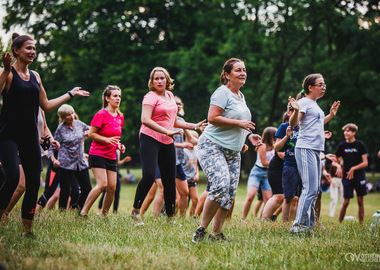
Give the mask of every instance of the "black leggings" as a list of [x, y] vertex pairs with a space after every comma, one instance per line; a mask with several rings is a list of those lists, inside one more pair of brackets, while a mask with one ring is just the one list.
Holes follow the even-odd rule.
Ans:
[[45, 188], [44, 192], [40, 197], [37, 202], [37, 203], [43, 207], [45, 207], [47, 202], [53, 195], [58, 185], [59, 181], [59, 176], [58, 169], [53, 167], [53, 166], [52, 162], [49, 162], [49, 165], [47, 170], [45, 184]]
[[[120, 176], [117, 170], [117, 177], [116, 188], [114, 197], [113, 208], [114, 212], [117, 212], [119, 203], [120, 196], [121, 184], [120, 180]], [[104, 190], [101, 197], [99, 201], [98, 208], [99, 209], [101, 209], [103, 204], [103, 201], [105, 196], [106, 190]]]
[[[89, 175], [88, 168], [81, 170], [67, 170], [59, 167], [59, 175], [60, 175], [59, 179], [61, 191], [60, 190], [59, 207], [61, 210], [65, 210], [67, 208], [67, 204], [69, 196], [71, 197], [71, 202], [70, 204], [72, 208], [83, 208], [83, 206], [91, 189], [92, 189]], [[79, 186], [80, 188], [80, 196], [79, 193]]]
[[20, 176], [19, 163], [19, 157], [25, 173], [25, 183], [26, 189], [22, 205], [22, 219], [33, 220], [35, 211], [36, 203], [38, 196], [38, 192], [40, 184], [40, 177], [42, 165], [41, 164], [41, 157], [40, 146], [37, 140], [13, 140], [9, 139], [7, 140], [0, 140], [0, 160], [4, 169], [6, 177], [5, 183], [3, 185], [0, 190], [0, 210], [5, 210], [7, 207], [18, 184]]
[[175, 182], [175, 163], [176, 163], [174, 143], [167, 145], [159, 142], [151, 137], [141, 133], [140, 136], [140, 157], [142, 165], [142, 178], [137, 187], [133, 208], [140, 209], [143, 202], [150, 189], [154, 182], [156, 174], [157, 166], [158, 165], [161, 175], [162, 183], [164, 187], [164, 197], [166, 208], [166, 212], [168, 216], [173, 216], [175, 212], [176, 189]]

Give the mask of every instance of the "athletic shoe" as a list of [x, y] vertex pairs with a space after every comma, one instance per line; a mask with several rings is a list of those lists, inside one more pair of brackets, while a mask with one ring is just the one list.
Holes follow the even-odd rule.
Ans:
[[197, 229], [193, 235], [192, 241], [193, 243], [197, 243], [201, 242], [204, 238], [206, 234], [206, 229], [202, 227], [201, 227], [197, 228]]
[[145, 225], [144, 222], [143, 222], [141, 217], [140, 214], [131, 214], [131, 217], [134, 223], [134, 226], [138, 227], [139, 226], [143, 226]]
[[326, 229], [321, 222], [318, 222], [317, 224], [320, 228], [321, 230], [325, 231]]
[[222, 232], [220, 233], [215, 235], [209, 234], [208, 238], [210, 239], [208, 240], [215, 241], [221, 241], [230, 242], [230, 240], [226, 238], [224, 234]]
[[85, 219], [89, 217], [87, 215], [83, 215], [81, 214], [81, 210], [79, 210], [78, 215], [78, 217]]
[[22, 238], [26, 238], [34, 240], [37, 240], [37, 236], [33, 233], [31, 232], [27, 232], [29, 233], [22, 233], [21, 236]]
[[268, 219], [274, 222], [275, 220], [276, 222], [277, 216], [276, 215], [273, 215]]

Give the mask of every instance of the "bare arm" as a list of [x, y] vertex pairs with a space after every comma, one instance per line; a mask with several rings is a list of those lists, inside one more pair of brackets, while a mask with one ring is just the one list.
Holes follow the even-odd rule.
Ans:
[[221, 116], [224, 110], [223, 109], [215, 105], [210, 105], [209, 111], [208, 114], [208, 122], [212, 124], [213, 125], [221, 127], [232, 127], [236, 126], [246, 130], [250, 132], [254, 130], [256, 125], [252, 122], [248, 120], [244, 120], [232, 119]]
[[302, 117], [303, 117], [304, 113], [302, 111], [301, 113], [299, 112], [300, 108], [298, 104], [294, 98], [290, 97], [289, 96], [289, 100], [290, 106], [289, 107], [294, 110], [294, 111], [289, 120], [289, 123], [291, 127], [293, 127], [297, 126]]
[[265, 167], [269, 166], [269, 161], [267, 161], [266, 156], [266, 152], [267, 148], [265, 144], [263, 144], [263, 145], [259, 147], [258, 151], [261, 162]]
[[335, 117], [339, 108], [340, 104], [340, 101], [335, 101], [330, 109], [330, 111], [329, 115], [325, 116], [324, 120], [324, 124], [328, 123], [331, 119]]
[[11, 56], [9, 53], [3, 53], [3, 60], [2, 58], [4, 68], [0, 70], [0, 95], [6, 86], [8, 80], [10, 80], [10, 74], [12, 57]]
[[184, 133], [186, 137], [186, 138], [191, 144], [196, 145], [198, 144], [198, 139], [191, 135], [191, 133], [186, 129], [184, 129]]
[[[40, 86], [39, 103], [40, 107], [46, 112], [48, 112], [56, 108], [71, 99], [71, 97], [69, 93], [64, 94], [59, 97], [49, 100], [47, 98], [46, 92], [42, 84], [42, 82], [38, 73], [33, 71], [35, 75], [36, 76]], [[69, 91], [74, 96], [89, 96], [89, 92], [83, 90], [82, 91], [80, 87], [76, 87]]]
[[293, 128], [290, 126], [288, 126], [286, 132], [285, 136], [282, 139], [278, 138], [277, 138], [275, 143], [274, 148], [276, 152], [280, 152], [282, 148], [283, 148], [287, 141], [290, 137], [293, 132]]
[[200, 130], [202, 133], [206, 126], [207, 126], [206, 119], [203, 120], [195, 124], [193, 123], [189, 123], [182, 120], [180, 120], [177, 118], [174, 124], [174, 127], [179, 128], [185, 129], [189, 129]]
[[90, 127], [89, 136], [88, 134], [89, 138], [90, 138], [98, 142], [102, 142], [107, 143], [114, 145], [118, 145], [120, 140], [120, 138], [116, 136], [112, 137], [107, 137], [103, 136], [98, 133], [99, 129], [100, 128], [92, 126]]

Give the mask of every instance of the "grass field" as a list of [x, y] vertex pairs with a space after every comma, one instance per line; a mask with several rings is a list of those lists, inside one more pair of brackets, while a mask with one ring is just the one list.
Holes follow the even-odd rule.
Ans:
[[[103, 218], [96, 215], [96, 206], [92, 208], [88, 219], [79, 219], [75, 212], [43, 211], [35, 216], [34, 231], [37, 236], [36, 240], [21, 238], [20, 210], [21, 203], [11, 212], [8, 224], [0, 226], [0, 263], [8, 269], [182, 269], [368, 269], [380, 269], [380, 231], [371, 234], [368, 229], [372, 215], [380, 206], [380, 193], [372, 193], [365, 197], [365, 222], [360, 226], [357, 221], [348, 220], [339, 225], [337, 218], [328, 218], [329, 194], [324, 193], [322, 199], [322, 222], [326, 230], [316, 229], [313, 235], [306, 237], [293, 236], [289, 234], [290, 224], [283, 224], [279, 220], [271, 223], [262, 223], [251, 216], [244, 223], [240, 218], [243, 204], [246, 194], [246, 186], [243, 182], [238, 189], [236, 204], [232, 219], [225, 224], [224, 233], [231, 241], [226, 243], [205, 241], [199, 244], [192, 244], [191, 237], [198, 225], [198, 221], [188, 217], [184, 219], [176, 218], [170, 221], [165, 218], [154, 219], [149, 212], [144, 216], [145, 227], [135, 228], [129, 216], [132, 206], [136, 184], [122, 184], [119, 213]], [[347, 211], [347, 216], [357, 216], [357, 205], [354, 197]], [[199, 184], [199, 195], [205, 188], [205, 184]], [[136, 169], [135, 173], [139, 179], [140, 171]]]

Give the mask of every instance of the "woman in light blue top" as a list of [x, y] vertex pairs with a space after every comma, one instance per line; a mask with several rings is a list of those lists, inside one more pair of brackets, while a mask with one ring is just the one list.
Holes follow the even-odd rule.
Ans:
[[[198, 147], [198, 158], [201, 166], [207, 177], [210, 187], [210, 191], [205, 202], [204, 211], [200, 227], [196, 231], [193, 236], [192, 242], [196, 243], [202, 241], [206, 234], [206, 230], [210, 222], [214, 217], [214, 226], [209, 238], [213, 240], [226, 240], [221, 231], [224, 222], [228, 211], [231, 207], [236, 194], [236, 189], [238, 184], [240, 172], [240, 151], [246, 151], [248, 147], [244, 144], [248, 133], [255, 129], [255, 125], [251, 120], [251, 114], [246, 104], [243, 93], [239, 90], [245, 83], [247, 75], [245, 66], [242, 60], [235, 58], [231, 58], [225, 62], [220, 78], [222, 85], [212, 94], [208, 116], [208, 125], [199, 140]], [[260, 144], [260, 135], [254, 135], [256, 144]]]
[[315, 224], [315, 212], [314, 207], [318, 195], [321, 176], [320, 152], [324, 150], [325, 138], [324, 125], [332, 119], [336, 114], [340, 105], [340, 101], [335, 101], [330, 110], [330, 114], [326, 116], [318, 105], [316, 101], [323, 96], [326, 90], [326, 86], [323, 78], [321, 74], [310, 74], [304, 80], [303, 85], [303, 89], [297, 98], [297, 102], [289, 96], [290, 108], [295, 110], [290, 119], [290, 126], [295, 127], [299, 122], [299, 133], [295, 148], [295, 155], [298, 171], [302, 180], [302, 190], [298, 205], [296, 217], [291, 229], [291, 233], [302, 233], [307, 232], [314, 228]]

